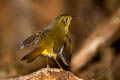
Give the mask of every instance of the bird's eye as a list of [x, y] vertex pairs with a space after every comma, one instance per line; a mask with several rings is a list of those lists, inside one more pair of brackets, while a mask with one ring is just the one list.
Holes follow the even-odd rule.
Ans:
[[65, 18], [64, 20], [65, 22], [69, 21], [69, 18]]

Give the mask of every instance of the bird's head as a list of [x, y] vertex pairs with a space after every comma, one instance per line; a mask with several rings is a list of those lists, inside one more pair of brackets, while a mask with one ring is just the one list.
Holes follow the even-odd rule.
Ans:
[[66, 35], [68, 32], [69, 25], [72, 19], [72, 16], [66, 14], [62, 14], [64, 15], [61, 15], [56, 18], [57, 20], [57, 24], [62, 26], [59, 27], [63, 27], [65, 31]]

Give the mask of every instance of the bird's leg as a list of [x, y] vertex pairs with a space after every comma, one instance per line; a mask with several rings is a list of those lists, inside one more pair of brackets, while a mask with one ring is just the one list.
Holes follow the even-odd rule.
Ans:
[[56, 58], [57, 56], [57, 54], [53, 53], [48, 53], [47, 49], [46, 49], [41, 53], [44, 55], [46, 55], [47, 67], [48, 68], [49, 67], [48, 62], [48, 56], [53, 56], [55, 61], [60, 68], [61, 72], [63, 69], [59, 63]]
[[55, 55], [54, 58], [54, 59], [57, 64], [60, 68], [61, 71], [63, 71], [63, 69], [59, 62], [57, 60]]
[[47, 68], [49, 68], [48, 60], [48, 56], [46, 56]]

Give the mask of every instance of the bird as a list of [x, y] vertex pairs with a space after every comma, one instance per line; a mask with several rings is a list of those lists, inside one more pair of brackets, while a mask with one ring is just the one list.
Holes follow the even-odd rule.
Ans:
[[[62, 66], [60, 64], [57, 59], [58, 55], [60, 58], [66, 66], [69, 66], [70, 59], [68, 59], [68, 54], [69, 55], [71, 56], [72, 50], [71, 39], [69, 30], [69, 26], [71, 22], [72, 18], [72, 16], [67, 14], [62, 14], [58, 16], [48, 25], [48, 26], [42, 29], [38, 32], [37, 32], [30, 36], [26, 39], [20, 44], [20, 49], [22, 49], [26, 47], [29, 47], [34, 45], [34, 49], [32, 50], [20, 60], [25, 61], [28, 63], [30, 63], [35, 60], [38, 56], [42, 55], [46, 57], [47, 65], [48, 68], [49, 66], [48, 61], [48, 57], [52, 57], [60, 68], [60, 70], [63, 70]], [[66, 57], [67, 55], [67, 58], [64, 57]]]

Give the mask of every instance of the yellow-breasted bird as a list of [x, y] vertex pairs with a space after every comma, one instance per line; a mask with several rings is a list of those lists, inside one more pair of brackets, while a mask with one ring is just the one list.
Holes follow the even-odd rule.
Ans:
[[60, 64], [59, 63], [56, 58], [58, 57], [56, 56], [59, 56], [63, 62], [64, 64], [68, 66], [69, 64], [69, 59], [64, 57], [66, 57], [66, 56], [71, 54], [72, 50], [71, 45], [71, 40], [69, 34], [69, 30], [68, 32], [69, 25], [72, 19], [72, 16], [64, 14], [59, 16], [53, 21], [53, 22], [43, 29], [39, 31], [41, 32], [37, 32], [29, 37], [21, 43], [20, 48], [23, 49], [24, 47], [28, 47], [32, 45], [35, 45], [35, 48], [29, 53], [20, 60], [25, 60], [29, 63], [31, 62], [39, 56], [42, 55], [46, 56], [47, 62], [47, 67], [49, 67], [48, 62], [48, 57], [53, 57], [56, 62], [62, 71], [62, 68]]

